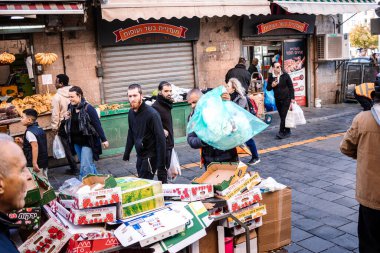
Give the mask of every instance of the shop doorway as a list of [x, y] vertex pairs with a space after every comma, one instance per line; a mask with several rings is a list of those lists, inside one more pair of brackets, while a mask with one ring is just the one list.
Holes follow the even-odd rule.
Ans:
[[305, 39], [289, 39], [285, 40], [274, 40], [266, 41], [262, 40], [258, 41], [246, 41], [243, 45], [243, 55], [247, 60], [247, 64], [250, 65], [253, 59], [257, 58], [259, 63], [258, 68], [264, 79], [266, 81], [271, 70], [271, 66], [272, 62], [280, 62], [283, 68], [283, 71], [289, 74], [292, 79], [295, 93], [295, 99], [299, 105], [306, 106], [307, 102], [306, 93], [306, 66], [307, 62], [306, 58], [307, 54], [307, 44]]
[[16, 39], [11, 38], [7, 39], [0, 39], [0, 53], [6, 52], [14, 55], [15, 59], [13, 62], [0, 64], [0, 101], [8, 101], [14, 99], [12, 98], [30, 96], [36, 93], [31, 54], [31, 43], [29, 39], [25, 38], [20, 38]]

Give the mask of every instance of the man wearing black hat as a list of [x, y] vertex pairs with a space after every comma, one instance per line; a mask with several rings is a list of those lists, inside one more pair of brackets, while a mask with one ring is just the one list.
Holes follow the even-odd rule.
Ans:
[[166, 139], [166, 157], [165, 164], [167, 170], [170, 166], [172, 150], [174, 147], [173, 125], [171, 111], [173, 106], [172, 91], [171, 84], [165, 81], [163, 81], [159, 84], [158, 88], [159, 94], [158, 92], [157, 100], [153, 103], [152, 107], [160, 114], [161, 120], [163, 126]]
[[341, 152], [348, 156], [357, 160], [356, 183], [356, 199], [359, 203], [358, 235], [359, 239], [359, 253], [365, 253], [380, 252], [380, 193], [379, 189], [380, 181], [380, 157], [379, 153], [380, 147], [380, 87], [376, 86], [374, 93], [374, 104], [370, 111], [364, 111], [358, 114], [354, 119], [350, 128], [346, 133], [340, 145]]

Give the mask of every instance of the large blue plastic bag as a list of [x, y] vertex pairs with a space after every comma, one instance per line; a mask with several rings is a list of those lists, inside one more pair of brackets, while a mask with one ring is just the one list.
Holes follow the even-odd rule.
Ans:
[[187, 126], [187, 133], [195, 132], [202, 141], [220, 150], [227, 150], [238, 146], [244, 143], [257, 134], [264, 130], [268, 125], [244, 109], [233, 102], [222, 100], [221, 96], [226, 90], [224, 86], [219, 86], [201, 97], [196, 106], [195, 111]]
[[267, 86], [267, 80], [265, 80], [264, 83], [264, 105], [267, 111], [276, 111], [277, 109], [275, 103], [274, 93], [273, 90], [269, 91], [268, 92], [266, 88]]

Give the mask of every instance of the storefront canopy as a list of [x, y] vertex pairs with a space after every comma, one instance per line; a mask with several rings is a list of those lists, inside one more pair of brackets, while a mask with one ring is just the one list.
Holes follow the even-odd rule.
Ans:
[[376, 0], [274, 0], [273, 2], [279, 5], [287, 11], [293, 13], [307, 14], [324, 15], [336, 14], [351, 13], [355, 13], [365, 11], [379, 7], [376, 2]]
[[140, 18], [145, 19], [153, 18], [156, 19], [165, 18], [169, 19], [174, 17], [176, 18], [189, 17], [187, 18], [197, 17], [230, 16], [237, 15], [237, 16], [254, 14], [255, 15], [263, 14], [265, 15], [270, 13], [269, 2], [268, 0], [109, 0], [104, 4], [102, 4], [102, 18], [108, 21], [116, 19], [123, 21], [127, 19], [131, 19], [136, 20]]
[[84, 14], [84, 8], [83, 3], [69, 3], [65, 1], [56, 1], [53, 3], [45, 1], [41, 1], [39, 2], [29, 2], [7, 3], [0, 3], [0, 15], [32, 15], [55, 14]]

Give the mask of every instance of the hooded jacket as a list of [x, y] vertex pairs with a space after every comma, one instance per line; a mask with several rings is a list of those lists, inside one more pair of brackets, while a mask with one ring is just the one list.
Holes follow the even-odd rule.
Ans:
[[65, 86], [63, 87], [58, 89], [56, 94], [53, 96], [51, 104], [52, 104], [51, 126], [53, 130], [58, 130], [59, 127], [61, 122], [64, 118], [65, 113], [66, 114], [68, 106], [70, 102], [68, 92], [69, 94], [69, 89], [73, 86]]
[[232, 78], [237, 78], [247, 92], [250, 85], [251, 79], [251, 75], [246, 68], [247, 67], [243, 64], [237, 64], [236, 66], [228, 71], [225, 78], [225, 82], [228, 83], [229, 79]]
[[166, 99], [161, 95], [158, 95], [156, 100], [153, 104], [152, 106], [160, 115], [162, 123], [164, 129], [168, 131], [169, 134], [166, 138], [166, 149], [169, 150], [173, 149], [174, 145], [173, 123], [172, 118], [171, 111], [173, 106], [172, 102]]
[[364, 206], [373, 209], [380, 210], [380, 192], [378, 187], [380, 184], [380, 157], [379, 153], [380, 147], [380, 104], [376, 103], [370, 111], [365, 111], [358, 114], [354, 119], [350, 128], [346, 133], [340, 145], [340, 149], [342, 153], [357, 160], [356, 183], [356, 198], [359, 203]]
[[6, 214], [0, 213], [0, 246], [1, 252], [13, 253], [17, 253], [19, 252], [14, 243], [11, 241], [10, 236], [9, 230], [10, 228], [14, 228], [18, 227], [14, 225], [13, 221], [8, 218]]

